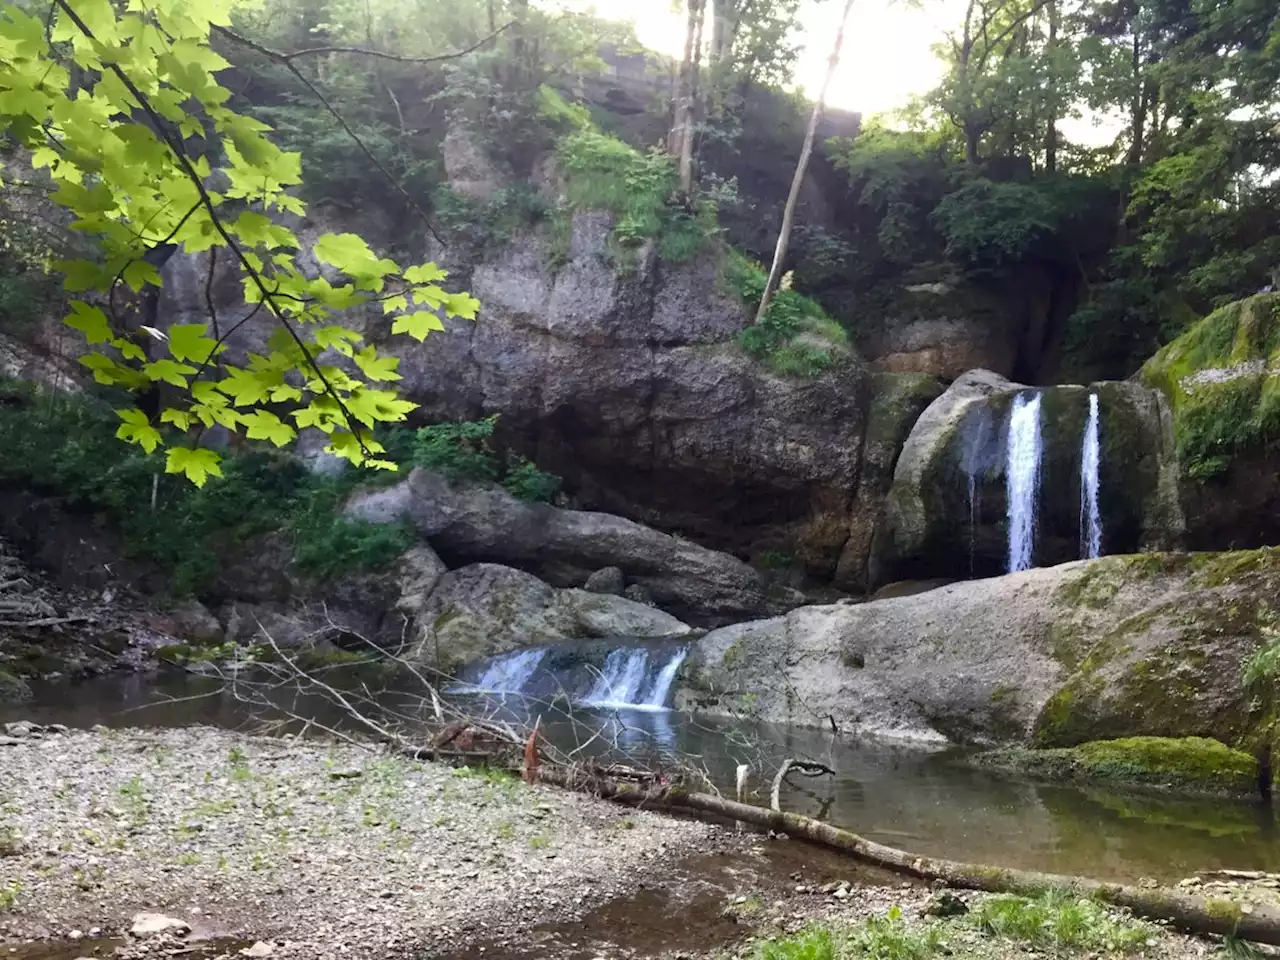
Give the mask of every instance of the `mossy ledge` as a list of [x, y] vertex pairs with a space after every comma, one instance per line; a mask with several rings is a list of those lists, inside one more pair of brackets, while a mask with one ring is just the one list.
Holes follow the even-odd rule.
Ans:
[[1093, 782], [1102, 781], [1228, 795], [1246, 795], [1256, 791], [1258, 780], [1257, 762], [1253, 757], [1213, 739], [1197, 737], [1174, 738], [1134, 737], [1122, 739], [1093, 741], [1067, 748], [1036, 749], [1014, 748], [997, 750], [975, 755], [974, 762], [981, 765], [1044, 779]]

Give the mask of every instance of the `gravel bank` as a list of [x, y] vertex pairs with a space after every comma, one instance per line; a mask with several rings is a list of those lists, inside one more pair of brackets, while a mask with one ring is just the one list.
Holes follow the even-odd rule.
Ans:
[[99, 730], [17, 738], [0, 747], [0, 855], [0, 891], [13, 890], [14, 905], [0, 912], [0, 938], [65, 937], [76, 931], [121, 932], [136, 912], [155, 909], [191, 923], [193, 935], [276, 940], [275, 957], [382, 957], [456, 944], [578, 915], [661, 874], [673, 858], [739, 844], [727, 832], [500, 776], [409, 761], [343, 744], [303, 743], [202, 728], [156, 731]]

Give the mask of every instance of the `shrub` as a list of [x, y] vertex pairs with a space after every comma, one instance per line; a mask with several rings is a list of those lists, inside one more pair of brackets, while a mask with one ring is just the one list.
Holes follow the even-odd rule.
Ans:
[[215, 579], [221, 557], [254, 536], [275, 531], [292, 539], [299, 570], [325, 579], [350, 569], [371, 569], [387, 564], [407, 548], [413, 535], [405, 526], [378, 526], [341, 516], [341, 503], [364, 475], [353, 470], [329, 477], [312, 474], [295, 459], [270, 452], [249, 452], [226, 457], [223, 476], [199, 488], [164, 474], [163, 460], [113, 438], [117, 420], [100, 397], [79, 398], [38, 392], [12, 383], [4, 388], [0, 404], [0, 442], [9, 453], [0, 462], [0, 479], [57, 496], [70, 504], [99, 511], [121, 532], [125, 553], [151, 562], [167, 572], [169, 590], [180, 595], [200, 591]]
[[413, 445], [412, 462], [418, 466], [439, 471], [453, 481], [498, 481], [517, 498], [530, 502], [551, 500], [561, 487], [561, 478], [541, 471], [527, 458], [511, 454], [503, 464], [490, 443], [498, 419], [497, 414], [483, 420], [464, 422], [448, 422], [427, 426], [418, 430]]
[[659, 150], [639, 151], [617, 138], [584, 128], [564, 138], [558, 146], [559, 166], [565, 181], [566, 199], [570, 210], [601, 210], [615, 215], [612, 237], [620, 255], [653, 239], [663, 260], [689, 261], [704, 249], [708, 238], [717, 232], [714, 201], [709, 200], [691, 207], [672, 200], [678, 189], [673, 159]]
[[[749, 354], [765, 363], [773, 372], [783, 376], [806, 378], [817, 376], [833, 362], [835, 353], [848, 347], [849, 338], [845, 329], [825, 314], [817, 302], [791, 289], [784, 288], [777, 291], [762, 322], [752, 324], [739, 333], [738, 344]], [[735, 251], [729, 250], [724, 278], [734, 294], [751, 310], [757, 309], [767, 282], [767, 275], [762, 267]]]

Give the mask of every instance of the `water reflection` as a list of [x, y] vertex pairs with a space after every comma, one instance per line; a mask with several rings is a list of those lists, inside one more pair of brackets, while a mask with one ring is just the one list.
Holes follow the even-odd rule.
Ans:
[[[526, 721], [536, 712], [550, 741], [576, 756], [659, 764], [675, 758], [702, 769], [729, 795], [738, 763], [751, 765], [756, 802], [767, 802], [772, 773], [786, 756], [819, 759], [837, 771], [836, 778], [793, 778], [782, 794], [785, 808], [825, 818], [875, 840], [929, 855], [1119, 880], [1149, 877], [1169, 881], [1209, 868], [1280, 870], [1280, 839], [1271, 812], [1245, 801], [1211, 800], [1027, 782], [964, 766], [955, 754], [839, 740], [827, 732], [778, 726], [746, 725], [673, 713], [624, 709], [584, 710], [507, 698], [480, 699], [495, 716]], [[246, 707], [208, 680], [178, 675], [156, 679], [132, 676], [105, 678], [78, 685], [53, 685], [37, 689], [34, 703], [0, 706], [0, 720], [20, 718], [78, 726], [179, 726], [202, 724], [241, 729], [255, 722]], [[328, 703], [281, 690], [280, 708], [332, 726], [343, 717]], [[389, 707], [420, 707], [391, 693]]]

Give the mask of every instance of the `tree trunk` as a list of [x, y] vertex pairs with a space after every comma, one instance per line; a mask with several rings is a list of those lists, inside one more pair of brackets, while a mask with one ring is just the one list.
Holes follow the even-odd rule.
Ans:
[[[1056, 124], [1058, 113], [1058, 105], [1056, 95], [1050, 99], [1050, 109], [1045, 138], [1045, 171], [1050, 174], [1055, 173], [1058, 145], [1058, 133]], [[1055, 57], [1057, 50], [1057, 40], [1059, 25], [1059, 10], [1057, 0], [1050, 0], [1047, 6], [1048, 18], [1048, 39], [1047, 46], [1048, 58], [1052, 69], [1055, 63]], [[1056, 70], [1054, 70], [1055, 77], [1050, 78], [1056, 89]]]
[[1266, 903], [1255, 903], [1247, 914], [1230, 901], [1221, 899], [1211, 900], [1168, 888], [1143, 888], [1073, 876], [995, 867], [921, 856], [870, 841], [856, 834], [798, 814], [770, 810], [707, 794], [667, 790], [587, 776], [560, 768], [543, 768], [539, 779], [564, 787], [581, 790], [609, 799], [648, 807], [683, 809], [722, 817], [800, 838], [852, 855], [862, 861], [927, 880], [940, 880], [957, 888], [1035, 896], [1051, 890], [1064, 890], [1124, 907], [1145, 918], [1168, 922], [1194, 934], [1230, 935], [1267, 944], [1280, 944], [1280, 908]]
[[[681, 137], [678, 170], [679, 190], [685, 198], [691, 197], [693, 190], [693, 172], [694, 124], [699, 112], [699, 66], [702, 50], [702, 37], [705, 20], [704, 12], [706, 0], [697, 0], [697, 17], [693, 45], [692, 58], [689, 68], [689, 105], [686, 113], [684, 129]], [[692, 6], [695, 0], [690, 0]]]
[[1140, 51], [1140, 41], [1135, 29], [1132, 50], [1131, 64], [1133, 84], [1133, 97], [1131, 109], [1131, 143], [1126, 162], [1129, 167], [1136, 168], [1141, 162], [1145, 130], [1147, 107], [1146, 85], [1142, 78]]
[[699, 27], [698, 12], [705, 0], [686, 0], [687, 18], [684, 54], [680, 71], [674, 105], [672, 126], [668, 138], [667, 151], [669, 155], [678, 158], [682, 156], [684, 139], [689, 135], [691, 124], [694, 57], [694, 46]]
[[844, 6], [825, 78], [811, 112], [802, 149], [786, 203], [770, 272], [754, 322], [758, 324], [764, 320], [781, 277], [788, 250], [795, 212], [800, 192], [806, 176], [818, 124], [821, 118], [828, 89], [839, 63], [848, 17], [854, 0], [845, 0]]

